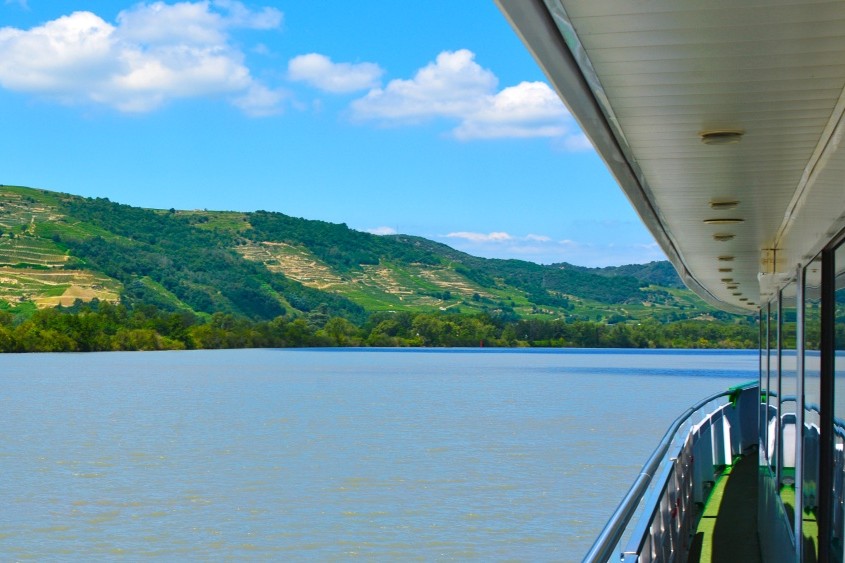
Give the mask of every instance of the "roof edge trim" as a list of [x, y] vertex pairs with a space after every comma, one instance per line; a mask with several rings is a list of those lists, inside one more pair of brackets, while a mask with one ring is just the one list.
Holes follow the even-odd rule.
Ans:
[[817, 144], [815, 149], [804, 170], [801, 178], [775, 237], [775, 247], [781, 247], [796, 217], [805, 203], [819, 174], [826, 166], [832, 154], [838, 149], [845, 134], [845, 88], [843, 88]]

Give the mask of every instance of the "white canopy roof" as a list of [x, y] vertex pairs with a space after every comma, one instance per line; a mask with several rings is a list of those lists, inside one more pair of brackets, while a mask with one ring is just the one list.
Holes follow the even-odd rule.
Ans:
[[[706, 300], [726, 310], [751, 312], [771, 296], [778, 285], [819, 252], [845, 225], [845, 150], [839, 149], [845, 127], [845, 2], [800, 0], [708, 0], [681, 2], [674, 0], [496, 0], [564, 100], [685, 282]], [[703, 136], [713, 141], [739, 141], [729, 144], [705, 144]]]

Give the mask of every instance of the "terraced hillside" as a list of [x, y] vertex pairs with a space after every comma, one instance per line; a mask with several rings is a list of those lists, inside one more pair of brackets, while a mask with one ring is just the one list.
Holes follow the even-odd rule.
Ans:
[[4, 232], [17, 233], [29, 231], [36, 222], [44, 223], [54, 221], [61, 217], [50, 201], [40, 197], [36, 199], [33, 194], [23, 190], [9, 187], [5, 187], [3, 191], [3, 198], [0, 202], [0, 227]]
[[247, 259], [260, 262], [271, 271], [280, 273], [305, 285], [323, 290], [341, 294], [374, 310], [414, 310], [419, 309], [446, 310], [457, 305], [462, 300], [471, 300], [473, 296], [496, 297], [485, 288], [468, 280], [449, 267], [440, 265], [430, 266], [415, 264], [394, 264], [387, 262], [376, 265], [363, 265], [357, 270], [341, 273], [336, 271], [304, 247], [266, 241], [259, 244], [249, 244], [236, 248]]
[[0, 265], [7, 266], [45, 268], [63, 267], [70, 257], [52, 241], [33, 237], [27, 232], [14, 238], [10, 235], [0, 236]]
[[305, 248], [298, 248], [288, 244], [268, 242], [252, 243], [237, 247], [237, 251], [249, 260], [259, 262], [265, 265], [270, 271], [284, 274], [288, 277], [306, 285], [320, 289], [336, 289], [347, 281], [314, 256]]
[[725, 315], [715, 311], [681, 286], [667, 264], [591, 269], [562, 264], [546, 266], [515, 260], [490, 260], [474, 257], [426, 239], [402, 235], [378, 237], [335, 224], [295, 218], [278, 213], [153, 210], [136, 208], [107, 201], [20, 187], [0, 186], [0, 308], [21, 310], [71, 304], [78, 299], [154, 305], [160, 309], [188, 311], [202, 315], [225, 312], [257, 319], [271, 319], [279, 315], [343, 316], [359, 323], [371, 312], [385, 311], [485, 313], [494, 317], [574, 321], [633, 322], [651, 318], [666, 321], [689, 318], [706, 320]]
[[118, 302], [122, 287], [120, 283], [100, 273], [80, 268], [63, 247], [51, 239], [39, 236], [37, 225], [58, 223], [65, 218], [52, 203], [51, 198], [35, 198], [31, 191], [5, 188], [0, 206], [0, 281], [0, 301], [12, 308], [26, 304], [40, 308], [72, 305], [76, 300], [89, 301], [95, 298], [103, 301]]

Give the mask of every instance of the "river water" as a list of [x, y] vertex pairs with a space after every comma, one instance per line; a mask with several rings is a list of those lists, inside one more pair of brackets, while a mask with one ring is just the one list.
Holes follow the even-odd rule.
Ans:
[[1, 355], [0, 365], [0, 560], [101, 560], [122, 559], [201, 560], [462, 560], [573, 561], [581, 558], [669, 424], [688, 405], [709, 394], [757, 377], [757, 352], [574, 350], [344, 350], [253, 350], [81, 354]]

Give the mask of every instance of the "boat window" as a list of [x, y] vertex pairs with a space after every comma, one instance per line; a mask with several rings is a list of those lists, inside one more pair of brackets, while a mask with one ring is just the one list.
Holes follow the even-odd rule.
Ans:
[[780, 447], [777, 458], [781, 461], [778, 474], [780, 494], [786, 513], [789, 524], [794, 530], [796, 501], [795, 472], [796, 462], [797, 383], [796, 338], [797, 316], [797, 284], [793, 281], [781, 291], [780, 342], [779, 372], [780, 376], [780, 399], [779, 403], [780, 421], [778, 430]]
[[778, 365], [778, 307], [777, 300], [769, 306], [768, 333], [768, 369], [769, 373], [768, 390], [767, 431], [767, 448], [769, 464], [773, 472], [777, 473], [778, 457], [778, 425], [779, 419], [778, 415], [780, 395]]
[[815, 561], [818, 553], [818, 528], [816, 519], [818, 500], [819, 462], [820, 446], [820, 406], [821, 402], [820, 383], [820, 345], [821, 323], [820, 305], [821, 301], [821, 258], [816, 258], [805, 268], [804, 275], [805, 282], [804, 291], [804, 406], [802, 495], [803, 507], [802, 522], [804, 561]]
[[759, 337], [760, 355], [759, 361], [760, 365], [759, 390], [760, 388], [760, 414], [758, 422], [759, 426], [759, 463], [761, 467], [768, 465], [767, 432], [766, 419], [767, 421], [768, 389], [768, 325], [769, 305], [767, 304], [760, 309], [760, 323], [759, 327], [760, 333]]
[[845, 244], [840, 244], [834, 255], [835, 288], [833, 312], [834, 316], [834, 331], [833, 335], [834, 355], [833, 440], [833, 493], [831, 533], [832, 539], [832, 560], [839, 561], [845, 560], [845, 542], [843, 542], [843, 527], [845, 527], [845, 479]]

